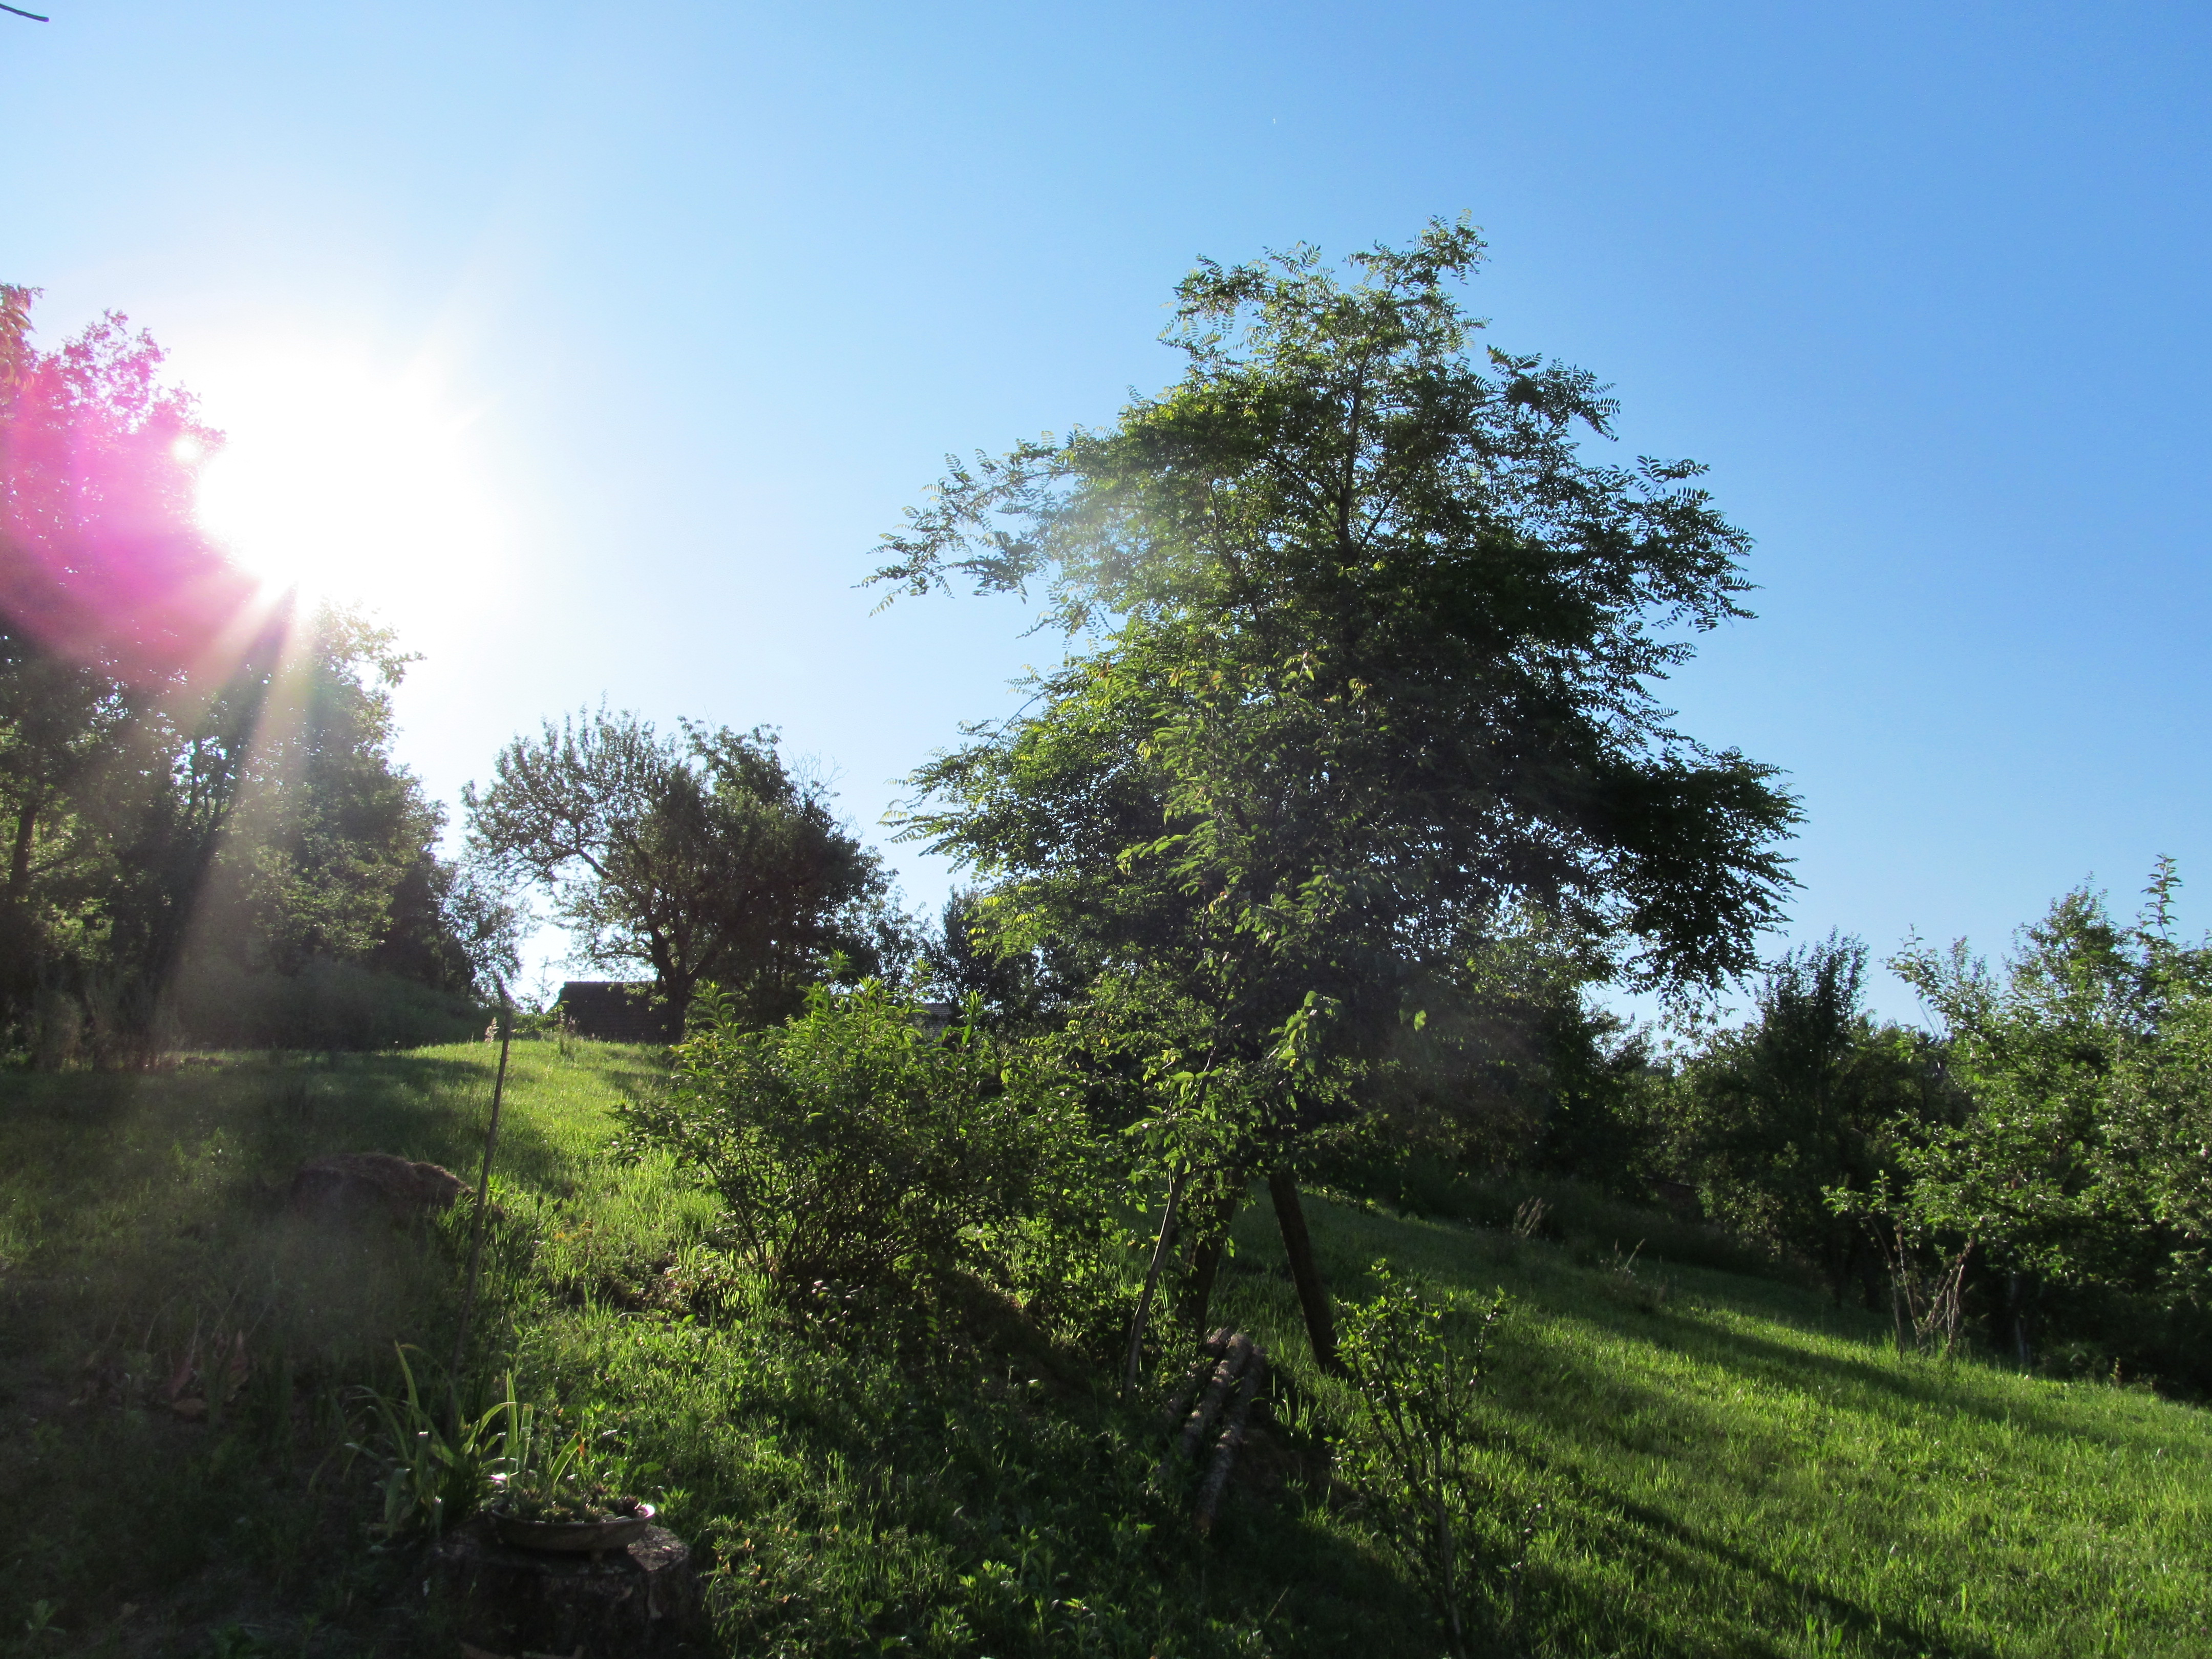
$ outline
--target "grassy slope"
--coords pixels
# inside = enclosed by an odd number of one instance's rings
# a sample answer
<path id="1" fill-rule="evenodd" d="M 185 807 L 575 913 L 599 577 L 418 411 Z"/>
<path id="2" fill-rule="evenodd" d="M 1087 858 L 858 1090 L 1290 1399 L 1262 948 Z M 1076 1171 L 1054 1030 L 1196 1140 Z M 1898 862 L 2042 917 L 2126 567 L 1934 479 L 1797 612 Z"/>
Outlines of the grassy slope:
<path id="1" fill-rule="evenodd" d="M 1495 1352 L 1492 1468 L 1510 1502 L 1541 1505 L 1518 1633 L 1534 1651 L 1565 1653 L 2192 1655 L 2212 1651 L 2212 1540 L 2206 1536 L 2212 1418 L 2141 1392 L 2034 1379 L 1980 1365 L 1895 1356 L 1882 1326 L 1800 1292 L 1753 1279 L 1644 1265 L 1634 1279 L 1565 1249 L 1334 1208 L 1316 1218 L 1324 1265 L 1341 1293 L 1358 1294 L 1364 1264 L 1381 1255 L 1469 1297 L 1502 1285 L 1514 1303 Z M 1237 1311 L 1285 1351 L 1303 1349 L 1288 1281 L 1265 1270 L 1238 1280 Z M 1255 1267 L 1273 1267 L 1264 1216 L 1248 1211 L 1240 1228 Z"/>
<path id="2" fill-rule="evenodd" d="M 1510 1644 L 1540 1654 L 2180 1655 L 2212 1651 L 2212 1574 L 2203 1524 L 2212 1418 L 2142 1394 L 1893 1356 L 1875 1324 L 1764 1281 L 1649 1265 L 1626 1278 L 1597 1258 L 1613 1240 L 1538 1243 L 1314 1204 L 1316 1240 L 1340 1292 L 1356 1294 L 1376 1255 L 1472 1299 L 1503 1285 L 1515 1300 L 1496 1350 L 1490 1468 L 1502 1530 L 1528 1537 Z M 672 1518 L 721 1552 L 716 1595 L 726 1634 L 748 1652 L 1431 1652 L 1411 1595 L 1311 1471 L 1308 1429 L 1327 1419 L 1333 1385 L 1312 1375 L 1265 1208 L 1246 1212 L 1220 1305 L 1274 1351 L 1293 1384 L 1276 1448 L 1209 1549 L 1186 1541 L 1175 1501 L 1141 1492 L 1152 1453 L 1080 1364 L 1019 1343 L 993 1364 L 919 1381 L 713 1318 L 712 1259 L 696 1249 L 712 1209 L 654 1167 L 613 1169 L 596 1158 L 607 1103 L 643 1071 L 635 1054 L 590 1048 L 574 1062 L 541 1044 L 519 1046 L 501 1168 L 509 1224 L 495 1266 L 486 1341 L 526 1379 L 626 1432 L 639 1480 L 675 1487 Z M 465 1167 L 488 1088 L 487 1052 L 473 1047 L 324 1063 L 253 1061 L 144 1078 L 0 1078 L 0 1511 L 58 1510 L 55 1525 L 0 1541 L 0 1644 L 47 1601 L 65 1636 L 22 1637 L 22 1651 L 400 1653 L 416 1644 L 403 1559 L 367 1553 L 355 1528 L 365 1481 L 328 1462 L 346 1382 L 389 1378 L 392 1339 L 442 1350 L 453 1254 L 441 1240 L 382 1231 L 334 1237 L 285 1218 L 274 1194 L 301 1157 L 374 1147 Z M 222 1423 L 185 1425 L 140 1403 L 68 1405 L 87 1352 L 164 1375 L 193 1332 L 248 1332 L 256 1374 Z"/>

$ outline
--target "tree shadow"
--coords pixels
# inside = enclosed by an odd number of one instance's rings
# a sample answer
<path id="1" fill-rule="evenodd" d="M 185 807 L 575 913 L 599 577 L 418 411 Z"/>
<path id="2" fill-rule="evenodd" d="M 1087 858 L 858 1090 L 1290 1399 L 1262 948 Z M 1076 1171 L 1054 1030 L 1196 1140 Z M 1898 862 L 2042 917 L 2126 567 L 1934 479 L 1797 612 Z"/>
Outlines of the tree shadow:
<path id="1" fill-rule="evenodd" d="M 1608 1652 L 1710 1653 L 1717 1633 L 1711 1626 L 1691 1635 L 1666 1621 L 1668 1604 L 1735 1601 L 1744 1613 L 1729 1624 L 1727 1651 L 1763 1656 L 1797 1650 L 1782 1638 L 1808 1620 L 1850 1652 L 1992 1659 L 1992 1644 L 1840 1588 L 1826 1571 L 1802 1570 L 1651 1501 L 1602 1469 L 1622 1455 L 1665 1459 L 1674 1448 L 1744 1442 L 1741 1466 L 1700 1460 L 1694 1475 L 1724 1507 L 1731 1483 L 1754 1491 L 1769 1470 L 1803 1462 L 1802 1449 L 1785 1434 L 1764 1427 L 1747 1437 L 1743 1424 L 1632 1375 L 1581 1363 L 1557 1342 L 1537 1342 L 1493 1351 L 1500 1364 L 1491 1404 L 1500 1421 L 1497 1454 L 1524 1474 L 1510 1483 L 1523 1499 L 1543 1494 L 1571 1543 L 1562 1555 L 1529 1571 L 1530 1641 L 1540 1645 L 1547 1630 L 1583 1640 L 1602 1629 Z M 1650 1311 L 1606 1303 L 1591 1271 L 1547 1262 L 1538 1275 L 1564 1294 L 1530 1296 L 1549 1320 L 1584 1325 L 1604 1338 L 1665 1349 L 1771 1389 L 1842 1392 L 1835 1406 L 1894 1423 L 1914 1414 L 1964 1412 L 2032 1432 L 2118 1443 L 2045 1413 L 2007 1408 L 1937 1376 L 1913 1376 L 1872 1355 L 1863 1359 L 1721 1327 L 1688 1310 Z M 1307 1363 L 1295 1301 L 1270 1239 L 1255 1227 L 1223 1285 L 1223 1303 L 1256 1328 L 1264 1325 L 1294 1363 Z M 1610 1572 L 1575 1571 L 1576 1559 L 1617 1563 L 1658 1608 L 1641 1613 Z M 1348 1268 L 1353 1252 L 1340 1233 L 1334 1255 L 1340 1294 L 1359 1295 L 1367 1275 Z M 1506 1269 L 1500 1276 L 1532 1288 L 1509 1261 L 1469 1265 Z M 1839 1533 L 1830 1549 L 1853 1550 Z M 1818 1527 L 1809 1515 L 1792 1526 Z"/>

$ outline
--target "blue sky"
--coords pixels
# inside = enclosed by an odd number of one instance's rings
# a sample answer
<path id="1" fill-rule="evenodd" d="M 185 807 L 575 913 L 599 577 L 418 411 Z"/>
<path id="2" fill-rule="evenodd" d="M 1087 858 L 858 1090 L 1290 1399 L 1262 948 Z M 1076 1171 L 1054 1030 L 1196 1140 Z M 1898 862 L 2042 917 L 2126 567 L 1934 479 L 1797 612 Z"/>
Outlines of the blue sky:
<path id="1" fill-rule="evenodd" d="M 1670 690 L 1687 730 L 1782 766 L 1807 803 L 1793 933 L 1856 931 L 1885 953 L 1910 929 L 1993 947 L 2062 890 L 2094 874 L 2125 907 L 2161 852 L 2198 884 L 2184 921 L 2212 921 L 2203 508 L 2212 13 L 2177 6 L 1198 5 L 1118 7 L 122 3 L 51 0 L 47 25 L 0 17 L 0 279 L 38 284 L 50 343 L 109 307 L 151 328 L 216 423 L 281 473 L 317 445 L 341 570 L 425 655 L 403 696 L 404 756 L 447 801 L 517 728 L 601 696 L 657 717 L 772 724 L 840 775 L 844 806 L 872 827 L 904 771 L 969 720 L 1006 711 L 1008 677 L 1053 651 L 1012 604 L 934 599 L 870 617 L 868 549 L 936 475 L 941 455 L 1098 420 L 1176 371 L 1156 337 L 1170 286 L 1199 254 L 1234 259 L 1302 239 L 1340 252 L 1469 210 L 1493 247 L 1471 298 L 1498 344 L 1577 362 L 1616 386 L 1624 451 L 1704 459 L 1720 502 L 1756 537 L 1757 619 L 1717 636 Z M 942 893 L 945 872 L 892 848 L 915 898 Z M 441 495 L 406 481 L 428 445 Z"/>

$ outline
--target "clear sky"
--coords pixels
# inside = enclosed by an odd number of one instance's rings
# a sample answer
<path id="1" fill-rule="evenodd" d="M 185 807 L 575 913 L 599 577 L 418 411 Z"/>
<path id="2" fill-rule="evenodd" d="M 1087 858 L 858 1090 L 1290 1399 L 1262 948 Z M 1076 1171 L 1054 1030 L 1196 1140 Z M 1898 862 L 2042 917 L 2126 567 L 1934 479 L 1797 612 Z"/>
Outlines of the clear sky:
<path id="1" fill-rule="evenodd" d="M 1177 368 L 1156 339 L 1170 287 L 1199 254 L 1233 260 L 1303 239 L 1339 253 L 1470 210 L 1493 247 L 1472 298 L 1498 344 L 1577 362 L 1617 387 L 1624 452 L 1699 457 L 1722 504 L 1756 537 L 1757 619 L 1718 635 L 1671 689 L 1686 730 L 1782 766 L 1807 803 L 1793 935 L 1845 928 L 1887 953 L 1909 929 L 1995 947 L 2063 889 L 2094 875 L 2125 908 L 2162 852 L 2197 883 L 2185 921 L 2212 921 L 2204 398 L 2212 348 L 2212 11 L 2189 5 L 1359 4 L 1026 6 L 40 2 L 51 23 L 0 18 L 0 280 L 39 285 L 47 344 L 111 307 L 150 328 L 233 443 L 220 508 L 240 537 L 366 595 L 424 657 L 403 694 L 404 757 L 448 803 L 515 730 L 602 696 L 653 717 L 781 726 L 788 751 L 820 757 L 871 836 L 901 774 L 971 720 L 1008 710 L 1007 678 L 1054 649 L 1010 602 L 931 599 L 870 616 L 869 548 L 937 474 L 942 455 L 1100 420 Z M 893 848 L 912 898 L 940 896 L 947 872 Z M 1885 979 L 1881 1006 L 1910 1015 L 1910 994 Z"/>

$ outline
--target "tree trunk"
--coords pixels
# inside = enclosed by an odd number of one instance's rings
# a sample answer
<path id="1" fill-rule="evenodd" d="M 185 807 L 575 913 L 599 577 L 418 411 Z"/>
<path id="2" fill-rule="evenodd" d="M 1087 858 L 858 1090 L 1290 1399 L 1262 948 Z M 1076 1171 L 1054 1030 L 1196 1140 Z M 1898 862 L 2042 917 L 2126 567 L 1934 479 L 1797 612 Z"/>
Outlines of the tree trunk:
<path id="1" fill-rule="evenodd" d="M 1222 1193 L 1208 1207 L 1195 1231 L 1191 1278 L 1185 1310 L 1186 1319 L 1194 1331 L 1203 1333 L 1206 1328 L 1212 1291 L 1225 1246 L 1228 1229 L 1244 1198 L 1244 1180 L 1241 1173 L 1225 1178 Z"/>
<path id="2" fill-rule="evenodd" d="M 1332 1304 L 1316 1266 L 1295 1181 L 1287 1171 L 1278 1171 L 1269 1176 L 1268 1188 L 1306 1322 L 1310 1344 L 1317 1365 L 1329 1374 L 1342 1374 L 1337 1355 Z"/>
<path id="3" fill-rule="evenodd" d="M 27 797 L 19 811 L 11 855 L 7 895 L 11 901 L 21 901 L 27 896 L 31 856 L 34 841 L 36 823 L 44 802 L 43 797 L 35 793 Z"/>
<path id="4" fill-rule="evenodd" d="M 2007 1302 L 2011 1318 L 2012 1332 L 2019 1368 L 2024 1372 L 2033 1369 L 2033 1352 L 2030 1339 L 2032 1312 L 2040 1286 L 2034 1275 L 2014 1273 L 2008 1278 Z"/>

